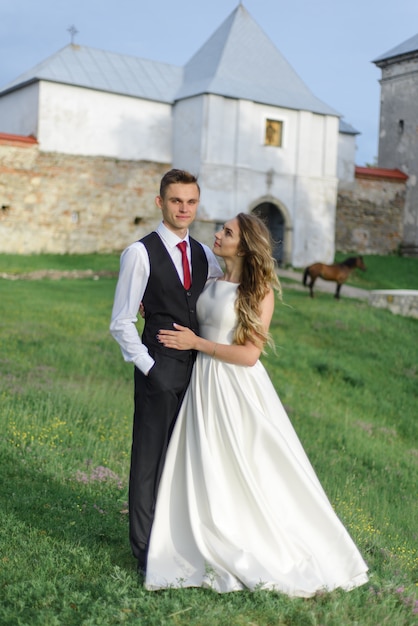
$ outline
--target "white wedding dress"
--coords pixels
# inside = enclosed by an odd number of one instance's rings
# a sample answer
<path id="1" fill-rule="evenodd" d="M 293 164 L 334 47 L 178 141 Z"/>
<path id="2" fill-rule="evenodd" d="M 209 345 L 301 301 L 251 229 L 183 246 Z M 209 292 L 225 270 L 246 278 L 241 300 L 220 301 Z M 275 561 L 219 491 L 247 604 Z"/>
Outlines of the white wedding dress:
<path id="1" fill-rule="evenodd" d="M 348 590 L 367 582 L 367 566 L 327 498 L 261 362 L 252 367 L 230 365 L 199 352 L 188 389 L 172 436 L 160 485 L 149 550 L 145 587 L 150 590 L 172 587 L 204 586 L 222 592 L 250 589 L 273 589 L 291 596 L 309 597 L 319 591 L 332 590 L 338 587 Z M 218 343 L 231 343 L 236 319 L 234 307 L 237 285 L 218 280 L 209 282 L 198 301 L 197 307 L 201 335 Z"/>

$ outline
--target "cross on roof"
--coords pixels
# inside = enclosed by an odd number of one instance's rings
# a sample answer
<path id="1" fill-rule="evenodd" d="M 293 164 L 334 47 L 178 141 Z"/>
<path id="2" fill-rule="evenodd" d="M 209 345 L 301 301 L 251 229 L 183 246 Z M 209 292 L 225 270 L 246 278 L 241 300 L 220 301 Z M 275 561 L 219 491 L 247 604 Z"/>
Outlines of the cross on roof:
<path id="1" fill-rule="evenodd" d="M 71 37 L 71 44 L 75 43 L 74 42 L 75 36 L 79 32 L 74 25 L 72 25 L 66 30 L 70 33 Z"/>

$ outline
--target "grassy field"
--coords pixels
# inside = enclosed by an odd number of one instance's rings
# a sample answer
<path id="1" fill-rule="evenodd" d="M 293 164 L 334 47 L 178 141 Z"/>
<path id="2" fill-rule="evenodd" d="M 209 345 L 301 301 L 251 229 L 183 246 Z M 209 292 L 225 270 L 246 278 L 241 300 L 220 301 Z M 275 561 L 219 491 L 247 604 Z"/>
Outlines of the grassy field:
<path id="1" fill-rule="evenodd" d="M 139 583 L 127 539 L 127 486 L 132 418 L 132 368 L 124 362 L 108 328 L 116 279 L 112 278 L 69 280 L 0 280 L 0 570 L 0 624 L 10 626 L 134 625 L 259 626 L 408 626 L 418 623 L 417 470 L 418 320 L 403 318 L 348 298 L 338 303 L 328 293 L 313 301 L 304 293 L 285 289 L 284 304 L 277 303 L 272 329 L 277 349 L 263 360 L 328 495 L 370 566 L 370 583 L 347 594 L 338 591 L 308 600 L 291 599 L 276 593 L 262 592 L 219 595 L 199 589 L 146 592 Z M 118 256 L 96 257 L 53 257 L 36 257 L 35 261 L 0 257 L 0 273 L 47 268 L 72 269 L 117 270 Z M 389 256 L 389 261 L 401 261 L 399 287 L 413 288 L 418 262 Z M 366 261 L 375 289 L 383 267 L 386 260 Z M 385 271 L 389 283 L 397 272 Z"/>
<path id="2" fill-rule="evenodd" d="M 78 270 L 85 270 L 90 269 L 96 271 L 106 270 L 107 271 L 118 271 L 119 267 L 119 254 L 112 254 L 71 255 L 48 254 L 36 255 L 0 254 L 0 273 L 15 274 L 20 274 L 33 271 L 44 270 L 59 270 L 63 271 Z"/>
<path id="3" fill-rule="evenodd" d="M 46 270 L 68 271 L 87 270 L 111 272 L 117 272 L 119 268 L 119 254 L 74 255 L 10 255 L 0 254 L 0 274 L 6 274 L 17 275 L 33 271 Z M 366 289 L 418 289 L 418 259 L 392 255 L 384 257 L 375 255 L 365 255 L 364 259 L 367 269 L 366 273 L 359 270 L 352 272 L 347 284 L 357 286 Z M 334 261 L 339 262 L 352 255 L 337 253 Z"/>

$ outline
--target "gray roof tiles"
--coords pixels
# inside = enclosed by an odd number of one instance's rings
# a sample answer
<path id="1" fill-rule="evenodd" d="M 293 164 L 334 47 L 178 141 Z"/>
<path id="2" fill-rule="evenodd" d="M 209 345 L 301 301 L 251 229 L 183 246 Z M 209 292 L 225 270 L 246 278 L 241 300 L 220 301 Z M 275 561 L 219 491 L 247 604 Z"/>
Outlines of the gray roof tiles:
<path id="1" fill-rule="evenodd" d="M 339 115 L 336 111 L 315 97 L 309 89 L 242 5 L 240 4 L 230 15 L 185 66 L 183 83 L 175 99 L 185 98 L 203 93 L 211 93 L 236 98 L 246 99 L 266 104 L 288 108 L 308 110 L 324 114 Z"/>
<path id="2" fill-rule="evenodd" d="M 351 125 L 340 118 L 339 123 L 339 132 L 343 134 L 355 135 L 360 134 L 362 134 Z"/>
<path id="3" fill-rule="evenodd" d="M 208 40 L 183 68 L 172 65 L 71 44 L 67 46 L 2 88 L 0 94 L 10 91 L 29 82 L 40 80 L 52 81 L 167 103 L 205 93 L 240 99 L 245 99 L 269 105 L 338 116 L 337 112 L 314 95 L 240 3 Z"/>
<path id="4" fill-rule="evenodd" d="M 83 87 L 157 101 L 171 103 L 181 83 L 183 71 L 180 67 L 125 55 L 95 49 L 87 47 L 70 44 L 5 86 L 0 92 L 7 92 L 26 83 L 38 80 L 45 80 Z"/>
<path id="5" fill-rule="evenodd" d="M 418 34 L 417 34 L 373 60 L 373 63 L 377 64 L 380 62 L 399 56 L 415 52 L 418 52 Z"/>

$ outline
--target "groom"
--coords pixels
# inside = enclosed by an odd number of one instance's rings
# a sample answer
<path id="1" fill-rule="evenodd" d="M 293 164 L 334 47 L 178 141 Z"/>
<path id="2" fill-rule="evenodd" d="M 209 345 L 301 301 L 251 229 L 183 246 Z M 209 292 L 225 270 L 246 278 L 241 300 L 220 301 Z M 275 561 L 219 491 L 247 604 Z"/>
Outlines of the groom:
<path id="1" fill-rule="evenodd" d="M 173 322 L 190 327 L 197 333 L 196 302 L 208 278 L 220 276 L 222 272 L 212 251 L 189 236 L 189 227 L 195 219 L 200 199 L 200 189 L 195 176 L 183 170 L 172 169 L 163 176 L 155 202 L 162 212 L 162 221 L 156 230 L 125 249 L 121 256 L 119 277 L 116 289 L 110 328 L 111 334 L 119 344 L 125 361 L 134 362 L 134 413 L 129 490 L 129 508 L 130 540 L 133 553 L 138 562 L 138 571 L 145 574 L 148 545 L 153 519 L 158 488 L 170 437 L 184 394 L 189 382 L 195 357 L 194 351 L 179 351 L 165 347 L 158 342 L 156 336 L 160 329 L 173 329 Z M 136 326 L 138 311 L 142 301 L 145 312 L 145 322 L 141 341 Z"/>

